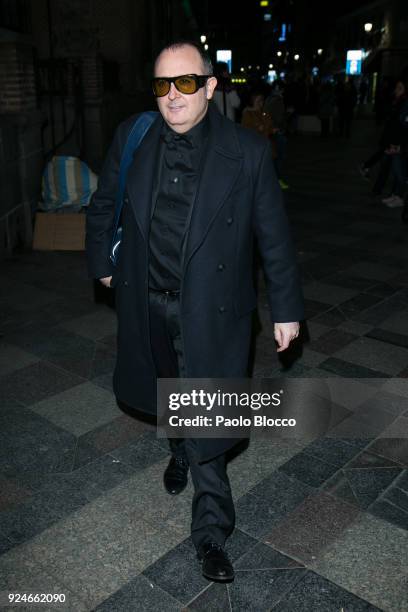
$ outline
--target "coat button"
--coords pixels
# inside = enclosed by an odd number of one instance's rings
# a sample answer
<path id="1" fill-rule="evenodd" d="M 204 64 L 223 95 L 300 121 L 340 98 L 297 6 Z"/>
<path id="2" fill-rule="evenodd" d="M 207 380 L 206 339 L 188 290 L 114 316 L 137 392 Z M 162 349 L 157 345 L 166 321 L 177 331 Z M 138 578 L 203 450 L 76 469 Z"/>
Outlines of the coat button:
<path id="1" fill-rule="evenodd" d="M 124 286 L 127 287 L 129 286 L 128 280 L 127 282 L 126 279 L 123 283 Z"/>
<path id="2" fill-rule="evenodd" d="M 233 223 L 233 218 L 231 217 L 230 216 L 227 220 L 227 224 L 230 225 Z"/>
<path id="3" fill-rule="evenodd" d="M 226 310 L 227 309 L 223 306 L 220 306 L 218 310 L 221 314 L 225 312 Z"/>
<path id="4" fill-rule="evenodd" d="M 219 264 L 218 264 L 217 268 L 219 271 L 223 271 L 225 268 L 225 264 L 221 263 Z"/>

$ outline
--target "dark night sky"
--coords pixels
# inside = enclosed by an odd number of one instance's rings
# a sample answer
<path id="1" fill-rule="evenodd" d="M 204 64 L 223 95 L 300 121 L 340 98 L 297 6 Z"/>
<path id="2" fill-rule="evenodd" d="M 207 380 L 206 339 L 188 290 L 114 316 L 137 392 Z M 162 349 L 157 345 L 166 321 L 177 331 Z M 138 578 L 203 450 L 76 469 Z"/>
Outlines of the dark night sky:
<path id="1" fill-rule="evenodd" d="M 333 19 L 358 8 L 368 3 L 368 0 L 292 0 L 292 3 L 288 0 L 271 0 L 270 7 L 270 11 L 273 15 L 274 9 L 274 5 L 279 8 L 279 4 L 292 4 L 295 15 L 298 14 L 305 14 L 313 15 L 316 20 L 323 24 L 332 21 Z M 258 0 L 243 0 L 242 3 L 237 0 L 208 0 L 208 12 L 209 22 L 222 24 L 228 27 L 228 25 L 242 25 L 244 29 L 248 24 L 257 20 L 260 9 Z"/>

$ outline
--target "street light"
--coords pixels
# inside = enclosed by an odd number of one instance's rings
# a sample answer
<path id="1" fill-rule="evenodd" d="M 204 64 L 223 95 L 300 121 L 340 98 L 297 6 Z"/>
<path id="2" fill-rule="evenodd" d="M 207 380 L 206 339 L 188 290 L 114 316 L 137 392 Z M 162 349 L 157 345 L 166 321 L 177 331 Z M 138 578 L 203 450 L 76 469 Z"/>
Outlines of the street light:
<path id="1" fill-rule="evenodd" d="M 323 54 L 323 50 L 324 49 L 320 48 L 317 50 L 317 54 L 319 55 L 322 55 Z"/>
<path id="2" fill-rule="evenodd" d="M 372 23 L 368 22 L 364 24 L 364 29 L 366 33 L 370 33 L 372 31 L 373 25 Z"/>
<path id="3" fill-rule="evenodd" d="M 273 64 L 271 64 L 273 63 L 269 64 L 269 69 L 273 69 Z"/>
<path id="4" fill-rule="evenodd" d="M 246 71 L 245 70 L 244 67 L 241 67 L 240 70 L 242 72 Z"/>
<path id="5" fill-rule="evenodd" d="M 295 54 L 294 56 L 294 60 L 297 61 L 300 59 L 300 55 L 299 54 Z"/>
<path id="6" fill-rule="evenodd" d="M 201 43 L 204 44 L 206 41 L 206 37 L 207 39 L 206 35 L 201 35 L 200 38 Z"/>
<path id="7" fill-rule="evenodd" d="M 205 44 L 204 47 L 205 50 L 207 51 L 209 48 L 208 44 Z"/>
<path id="8" fill-rule="evenodd" d="M 278 51 L 277 54 L 278 57 L 281 57 L 282 56 L 282 52 L 280 51 Z"/>

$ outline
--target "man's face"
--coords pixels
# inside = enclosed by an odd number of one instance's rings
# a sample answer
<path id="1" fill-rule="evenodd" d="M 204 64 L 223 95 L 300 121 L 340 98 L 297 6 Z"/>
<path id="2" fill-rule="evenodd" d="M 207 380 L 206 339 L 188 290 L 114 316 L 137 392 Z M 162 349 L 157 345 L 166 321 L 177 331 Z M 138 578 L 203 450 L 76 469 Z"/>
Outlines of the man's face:
<path id="1" fill-rule="evenodd" d="M 202 120 L 207 110 L 208 102 L 212 97 L 217 81 L 213 77 L 208 79 L 206 85 L 193 94 L 183 94 L 177 90 L 173 82 L 167 95 L 157 98 L 157 103 L 161 114 L 168 125 L 175 131 L 179 133 L 185 133 Z M 158 58 L 155 68 L 155 77 L 172 77 L 190 74 L 205 75 L 201 58 L 197 50 L 187 45 L 175 50 L 166 50 Z"/>

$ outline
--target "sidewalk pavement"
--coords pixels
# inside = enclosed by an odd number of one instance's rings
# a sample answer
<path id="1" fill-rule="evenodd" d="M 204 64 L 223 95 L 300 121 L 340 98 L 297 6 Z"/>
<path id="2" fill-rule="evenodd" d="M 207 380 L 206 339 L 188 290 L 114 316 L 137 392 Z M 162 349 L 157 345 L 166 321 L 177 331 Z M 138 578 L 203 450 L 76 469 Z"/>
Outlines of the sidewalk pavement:
<path id="1" fill-rule="evenodd" d="M 64 593 L 67 601 L 62 609 L 74 610 L 170 612 L 174 610 L 314 612 L 406 611 L 408 607 L 408 316 L 408 229 L 400 223 L 400 210 L 391 210 L 369 199 L 369 187 L 357 173 L 357 165 L 376 143 L 369 121 L 359 121 L 351 141 L 294 136 L 289 144 L 288 179 L 291 188 L 285 195 L 302 271 L 308 323 L 302 330 L 303 339 L 280 361 L 277 357 L 262 284 L 259 291 L 258 332 L 253 375 L 259 377 L 329 378 L 337 383 L 336 403 L 344 407 L 349 419 L 360 426 L 360 436 L 349 436 L 343 422 L 336 435 L 316 440 L 256 440 L 228 466 L 237 513 L 236 531 L 226 546 L 236 568 L 236 581 L 228 586 L 209 583 L 201 575 L 189 534 L 192 486 L 175 498 L 166 495 L 161 477 L 169 459 L 167 445 L 156 437 L 154 428 L 123 413 L 116 405 L 110 385 L 115 356 L 115 315 L 106 305 L 94 304 L 91 284 L 86 278 L 84 254 L 67 253 L 33 253 L 17 255 L 2 265 L 0 372 L 0 595 L 7 592 Z M 55 610 L 55 603 L 37 609 Z"/>

